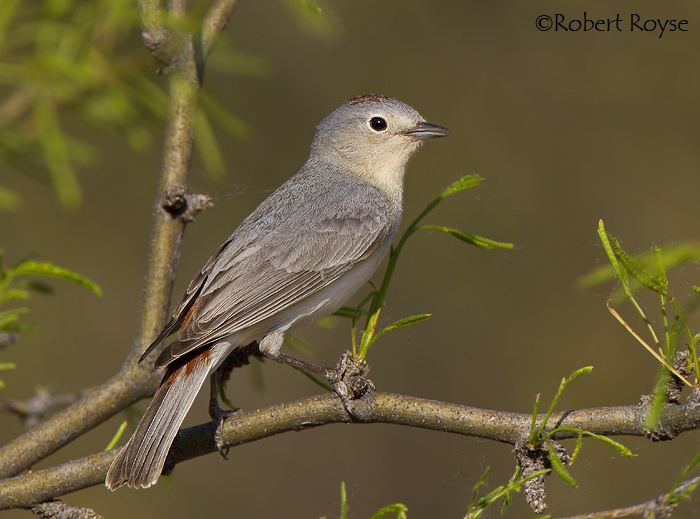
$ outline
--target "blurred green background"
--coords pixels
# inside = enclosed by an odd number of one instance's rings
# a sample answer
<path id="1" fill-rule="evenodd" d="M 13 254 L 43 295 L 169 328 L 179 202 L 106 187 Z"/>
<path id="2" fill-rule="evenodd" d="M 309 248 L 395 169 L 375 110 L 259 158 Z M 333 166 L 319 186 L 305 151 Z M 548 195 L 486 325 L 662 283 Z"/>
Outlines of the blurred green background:
<path id="1" fill-rule="evenodd" d="M 606 262 L 595 233 L 599 217 L 631 252 L 662 244 L 698 239 L 700 79 L 696 56 L 700 38 L 700 4 L 693 1 L 569 1 L 325 1 L 326 23 L 307 26 L 281 1 L 241 0 L 226 31 L 238 59 L 232 67 L 208 67 L 205 90 L 248 127 L 238 139 L 216 128 L 227 175 L 211 175 L 212 163 L 195 156 L 191 178 L 193 190 L 212 194 L 217 204 L 186 231 L 175 297 L 216 247 L 259 202 L 303 163 L 315 124 L 345 98 L 369 92 L 398 97 L 415 107 L 430 121 L 450 127 L 453 136 L 427 145 L 408 165 L 405 214 L 410 218 L 449 182 L 469 172 L 487 177 L 486 185 L 443 203 L 428 222 L 449 225 L 517 244 L 513 252 L 477 250 L 445 235 L 418 234 L 404 251 L 383 317 L 386 321 L 421 312 L 434 313 L 426 323 L 388 335 L 370 352 L 371 378 L 379 389 L 497 409 L 528 412 L 538 391 L 548 403 L 561 377 L 584 365 L 595 365 L 593 373 L 576 381 L 564 396 L 561 408 L 635 403 L 652 388 L 658 366 L 610 316 L 604 306 L 611 287 L 578 290 L 575 279 Z M 55 297 L 34 297 L 29 321 L 35 329 L 1 354 L 19 367 L 4 374 L 3 398 L 28 398 L 39 384 L 61 393 L 100 383 L 116 371 L 130 347 L 138 317 L 154 195 L 160 164 L 161 124 L 154 120 L 132 139 L 153 142 L 144 152 L 130 147 L 127 132 L 89 127 L 67 114 L 63 128 L 93 145 L 94 162 L 76 168 L 83 204 L 68 211 L 48 186 L 0 165 L 0 184 L 23 196 L 21 208 L 0 214 L 0 242 L 10 263 L 32 253 L 97 279 L 106 294 L 99 300 L 82 289 L 58 283 Z M 228 463 L 213 455 L 185 463 L 151 490 L 109 492 L 99 486 L 69 496 L 65 501 L 91 507 L 108 517 L 337 517 L 340 481 L 346 480 L 352 517 L 366 517 L 381 505 L 399 501 L 409 506 L 409 517 L 463 517 L 474 480 L 490 464 L 493 484 L 507 481 L 514 462 L 509 446 L 471 438 L 387 425 L 337 425 L 275 437 L 232 449 Z M 588 442 L 572 472 L 582 487 L 576 490 L 548 477 L 549 505 L 555 516 L 632 504 L 666 491 L 698 446 L 698 432 L 664 443 L 622 438 L 638 457 L 621 459 L 610 449 Z M 594 18 L 636 12 L 649 17 L 688 18 L 689 32 L 668 34 L 539 32 L 534 26 L 536 16 L 558 12 L 580 17 L 585 9 Z M 318 389 L 295 371 L 267 362 L 262 365 L 264 389 L 258 387 L 256 367 L 235 372 L 228 393 L 240 407 L 253 408 L 314 394 Z M 315 346 L 315 360 L 330 365 L 349 344 L 349 324 L 339 318 L 331 331 L 317 326 L 299 332 Z M 103 449 L 124 416 L 118 416 L 40 464 L 39 468 Z M 672 285 L 681 299 L 700 278 L 697 264 L 674 273 Z M 18 419 L 3 414 L 0 441 L 5 442 L 23 431 Z M 185 423 L 206 421 L 206 395 L 202 394 Z M 140 30 L 134 26 L 121 45 L 129 50 L 140 46 Z M 508 517 L 527 517 L 528 509 L 519 495 Z M 697 498 L 676 517 L 696 517 L 700 510 Z M 144 75 L 156 69 L 143 50 L 145 64 Z"/>

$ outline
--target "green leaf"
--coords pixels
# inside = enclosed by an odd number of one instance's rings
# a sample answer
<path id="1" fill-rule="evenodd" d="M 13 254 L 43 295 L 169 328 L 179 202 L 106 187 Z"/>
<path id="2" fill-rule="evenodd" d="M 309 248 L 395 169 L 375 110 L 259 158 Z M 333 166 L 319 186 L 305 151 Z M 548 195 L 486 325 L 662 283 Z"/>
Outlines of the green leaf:
<path id="1" fill-rule="evenodd" d="M 389 505 L 385 506 L 376 511 L 371 517 L 371 519 L 382 519 L 390 514 L 395 513 L 396 515 L 396 519 L 406 519 L 408 510 L 407 506 L 401 503 L 396 503 Z"/>
<path id="2" fill-rule="evenodd" d="M 523 470 L 520 464 L 516 464 L 514 472 L 509 480 L 507 484 L 506 489 L 510 488 L 516 482 L 522 477 L 522 472 Z M 512 501 L 512 491 L 506 491 L 500 511 L 501 515 L 504 515 L 507 509 L 510 505 Z"/>
<path id="3" fill-rule="evenodd" d="M 31 275 L 49 277 L 53 277 L 69 281 L 86 288 L 99 297 L 102 297 L 102 291 L 97 283 L 82 275 L 74 271 L 61 267 L 55 265 L 49 262 L 24 261 L 12 269 L 13 275 Z"/>
<path id="4" fill-rule="evenodd" d="M 290 8 L 300 28 L 318 37 L 328 37 L 333 33 L 334 25 L 330 17 L 328 16 L 327 9 L 323 10 L 316 0 L 287 0 L 287 4 Z"/>
<path id="5" fill-rule="evenodd" d="M 203 91 L 202 90 L 201 101 L 201 105 L 213 122 L 223 129 L 229 136 L 242 139 L 248 136 L 249 132 L 249 127 L 247 123 L 234 115 L 225 107 Z"/>
<path id="6" fill-rule="evenodd" d="M 627 457 L 633 457 L 634 455 L 632 451 L 621 443 L 614 440 L 606 436 L 594 433 L 583 429 L 571 427 L 558 427 L 552 431 L 552 436 L 559 432 L 570 432 L 578 434 L 579 436 L 583 435 L 604 443 L 612 447 L 621 455 Z M 578 448 L 579 452 L 581 447 L 578 447 L 578 439 L 577 442 L 577 447 L 575 447 L 575 452 Z M 569 465 L 573 465 L 573 461 L 570 461 Z M 570 457 L 574 460 L 574 454 Z M 578 456 L 577 452 L 574 453 Z"/>
<path id="7" fill-rule="evenodd" d="M 19 318 L 19 316 L 28 312 L 29 312 L 29 308 L 24 307 L 20 307 L 4 311 L 0 311 L 0 330 L 7 330 L 16 323 Z"/>
<path id="8" fill-rule="evenodd" d="M 485 181 L 485 179 L 478 175 L 465 175 L 451 184 L 440 193 L 439 198 L 443 199 L 464 191 L 475 188 Z"/>
<path id="9" fill-rule="evenodd" d="M 422 225 L 416 228 L 419 230 L 434 230 L 449 234 L 467 243 L 483 249 L 499 249 L 512 250 L 515 246 L 511 243 L 497 241 L 450 227 L 431 225 Z"/>
<path id="10" fill-rule="evenodd" d="M 375 335 L 372 342 L 374 342 L 378 339 L 385 334 L 397 329 L 412 326 L 421 322 L 427 319 L 433 315 L 431 314 L 425 313 L 423 314 L 418 314 L 406 317 L 398 320 L 384 328 L 380 332 Z"/>
<path id="11" fill-rule="evenodd" d="M 660 421 L 661 417 L 662 411 L 666 403 L 667 395 L 667 384 L 670 378 L 671 374 L 669 370 L 663 366 L 660 366 L 659 372 L 653 391 L 650 405 L 645 417 L 645 424 L 648 430 L 652 431 L 656 429 Z"/>
<path id="12" fill-rule="evenodd" d="M 563 481 L 575 488 L 577 488 L 578 484 L 568 471 L 566 467 L 559 457 L 559 456 L 555 448 L 551 442 L 547 442 L 546 445 L 552 469 Z"/>
<path id="13" fill-rule="evenodd" d="M 629 292 L 629 282 L 626 270 L 623 269 L 619 263 L 615 254 L 605 229 L 603 220 L 599 219 L 598 234 L 604 249 L 613 269 L 615 275 L 624 287 L 626 292 Z"/>
<path id="14" fill-rule="evenodd" d="M 204 166 L 206 172 L 212 179 L 221 180 L 225 177 L 226 169 L 219 145 L 214 132 L 204 111 L 199 110 L 196 116 L 194 128 L 195 137 L 194 142 L 198 152 L 198 155 Z"/>
<path id="15" fill-rule="evenodd" d="M 581 451 L 583 444 L 583 433 L 579 431 L 576 441 L 574 449 L 570 457 L 569 466 L 572 466 L 578 457 Z"/>
<path id="16" fill-rule="evenodd" d="M 20 195 L 4 187 L 0 186 L 0 210 L 11 211 L 17 210 L 21 206 L 22 202 Z"/>
<path id="17" fill-rule="evenodd" d="M 122 436 L 127 427 L 128 421 L 124 420 L 119 426 L 116 432 L 106 447 L 105 447 L 104 451 L 109 451 L 113 449 L 117 444 Z"/>
<path id="18" fill-rule="evenodd" d="M 609 236 L 610 244 L 615 255 L 626 270 L 630 274 L 641 284 L 650 290 L 668 297 L 667 287 L 664 286 L 662 279 L 653 276 L 641 267 L 634 258 L 625 251 L 621 246 L 618 240 L 613 237 Z"/>
<path id="19" fill-rule="evenodd" d="M 348 519 L 349 508 L 347 498 L 346 486 L 345 481 L 341 481 L 341 504 L 340 519 Z"/>
<path id="20" fill-rule="evenodd" d="M 68 142 L 60 126 L 55 108 L 52 103 L 44 99 L 34 105 L 34 118 L 37 129 L 37 133 L 43 156 L 44 162 L 49 171 L 52 183 L 60 201 L 65 207 L 76 208 L 81 204 L 82 196 L 80 187 L 71 160 Z"/>
<path id="21" fill-rule="evenodd" d="M 593 370 L 593 366 L 587 366 L 576 370 L 567 377 L 561 380 L 559 387 L 539 428 L 544 431 L 546 427 L 547 423 L 557 404 L 564 391 L 569 384 L 581 375 L 586 374 Z"/>
<path id="22" fill-rule="evenodd" d="M 4 295 L 0 299 L 2 301 L 23 300 L 27 300 L 30 296 L 29 291 L 20 289 L 11 289 L 6 291 Z"/>
<path id="23" fill-rule="evenodd" d="M 531 421 L 528 438 L 528 443 L 534 446 L 538 443 L 539 431 L 536 422 L 539 410 L 539 406 L 541 395 L 539 392 L 536 396 L 533 407 L 533 411 L 531 417 Z"/>
<path id="24" fill-rule="evenodd" d="M 478 499 L 479 493 L 481 489 L 487 482 L 489 478 L 491 470 L 491 466 L 487 466 L 482 473 L 479 478 L 476 482 L 472 487 L 472 493 L 469 505 L 470 507 L 476 504 Z"/>
<path id="25" fill-rule="evenodd" d="M 501 485 L 493 490 L 488 494 L 480 499 L 478 504 L 474 507 L 469 507 L 467 514 L 467 518 L 472 519 L 476 519 L 480 517 L 485 509 L 502 497 L 506 496 L 514 492 L 519 492 L 523 484 L 531 480 L 545 475 L 549 473 L 551 469 L 540 469 L 524 477 L 505 486 Z"/>
<path id="26" fill-rule="evenodd" d="M 607 436 L 594 433 L 587 431 L 582 431 L 584 435 L 606 444 L 613 448 L 621 455 L 627 457 L 633 457 L 634 455 L 631 450 L 621 443 L 614 440 Z"/>
<path id="27" fill-rule="evenodd" d="M 12 362 L 0 362 L 0 371 L 7 371 L 16 369 L 16 364 Z"/>
<path id="28" fill-rule="evenodd" d="M 664 245 L 662 251 L 660 258 L 660 265 L 667 271 L 677 266 L 687 263 L 700 261 L 700 243 L 696 242 L 687 242 L 678 244 Z M 611 265 L 606 265 L 596 269 L 579 279 L 577 283 L 580 287 L 585 288 L 596 286 L 609 281 L 616 277 L 615 273 Z M 635 256 L 636 261 L 642 268 L 651 268 L 657 261 L 652 251 Z"/>

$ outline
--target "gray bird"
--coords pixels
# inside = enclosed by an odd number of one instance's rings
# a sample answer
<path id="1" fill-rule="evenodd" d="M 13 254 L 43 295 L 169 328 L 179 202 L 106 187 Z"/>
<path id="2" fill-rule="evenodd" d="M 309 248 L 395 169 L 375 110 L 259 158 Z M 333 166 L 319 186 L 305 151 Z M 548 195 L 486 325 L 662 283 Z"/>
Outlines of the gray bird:
<path id="1" fill-rule="evenodd" d="M 123 485 L 142 489 L 157 483 L 174 438 L 201 386 L 233 350 L 258 340 L 260 352 L 269 357 L 280 359 L 284 333 L 290 328 L 336 311 L 355 291 L 366 283 L 388 252 L 401 223 L 404 170 L 408 160 L 425 139 L 448 135 L 447 128 L 426 122 L 416 110 L 398 100 L 376 95 L 366 95 L 348 100 L 320 122 L 312 142 L 309 157 L 300 170 L 258 206 L 228 238 L 189 285 L 174 315 L 141 359 L 169 337 L 173 339 L 154 363 L 156 368 L 165 370 L 163 380 L 132 437 L 115 458 L 107 473 L 106 485 L 111 491 Z"/>

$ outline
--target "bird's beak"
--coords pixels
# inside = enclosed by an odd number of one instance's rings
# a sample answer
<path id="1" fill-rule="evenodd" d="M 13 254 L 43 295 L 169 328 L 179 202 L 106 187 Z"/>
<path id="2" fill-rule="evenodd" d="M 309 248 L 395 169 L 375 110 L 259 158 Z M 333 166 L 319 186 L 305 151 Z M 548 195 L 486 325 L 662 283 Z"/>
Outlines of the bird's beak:
<path id="1" fill-rule="evenodd" d="M 442 126 L 423 121 L 418 123 L 414 128 L 413 128 L 402 133 L 416 139 L 426 139 L 446 136 L 450 134 L 450 130 Z"/>

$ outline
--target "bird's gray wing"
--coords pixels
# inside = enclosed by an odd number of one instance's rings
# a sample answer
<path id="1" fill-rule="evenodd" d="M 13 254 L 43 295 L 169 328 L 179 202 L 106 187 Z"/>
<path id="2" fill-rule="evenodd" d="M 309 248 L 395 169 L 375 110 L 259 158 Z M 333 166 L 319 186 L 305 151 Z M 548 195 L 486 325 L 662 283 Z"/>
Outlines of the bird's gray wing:
<path id="1" fill-rule="evenodd" d="M 310 220 L 296 219 L 294 224 L 284 224 L 254 240 L 232 240 L 223 248 L 194 299 L 188 306 L 177 335 L 177 339 L 157 363 L 163 365 L 200 347 L 255 325 L 312 295 L 336 280 L 359 262 L 365 259 L 384 243 L 391 231 L 385 215 L 374 204 L 362 209 L 354 209 L 351 217 L 343 211 Z"/>
<path id="2" fill-rule="evenodd" d="M 229 246 L 231 240 L 227 239 L 219 248 L 215 254 L 211 256 L 207 262 L 196 276 L 192 280 L 186 290 L 180 303 L 170 319 L 156 338 L 144 352 L 139 361 L 140 362 L 166 338 L 175 332 L 191 314 L 189 312 L 200 293 L 208 277 L 211 273 L 213 266 L 215 265 L 224 249 Z"/>

